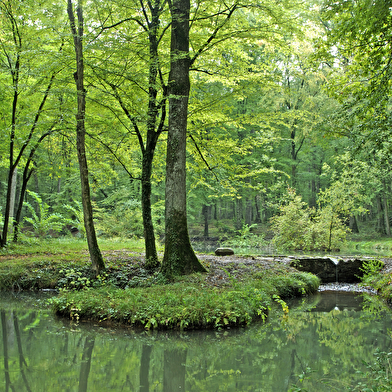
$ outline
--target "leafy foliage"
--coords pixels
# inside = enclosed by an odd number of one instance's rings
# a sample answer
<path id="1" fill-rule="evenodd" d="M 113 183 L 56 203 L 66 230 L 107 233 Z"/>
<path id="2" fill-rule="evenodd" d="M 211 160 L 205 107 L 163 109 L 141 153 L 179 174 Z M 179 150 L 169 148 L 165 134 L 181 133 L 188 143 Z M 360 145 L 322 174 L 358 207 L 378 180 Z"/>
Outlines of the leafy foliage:
<path id="1" fill-rule="evenodd" d="M 85 228 L 84 223 L 83 210 L 82 203 L 78 201 L 74 201 L 74 205 L 64 204 L 62 208 L 72 215 L 71 216 L 71 217 L 67 219 L 67 222 L 71 225 L 76 228 L 83 238 L 85 235 Z"/>
<path id="2" fill-rule="evenodd" d="M 60 214 L 56 213 L 51 213 L 49 205 L 43 201 L 41 197 L 36 193 L 28 190 L 28 194 L 34 199 L 38 208 L 38 213 L 36 210 L 29 202 L 25 202 L 26 207 L 28 208 L 31 214 L 31 217 L 25 217 L 24 220 L 32 225 L 33 230 L 36 235 L 41 238 L 52 233 L 57 233 L 62 230 L 63 226 L 69 221 Z"/>
<path id="3" fill-rule="evenodd" d="M 365 381 L 359 383 L 350 391 L 354 392 L 358 391 L 381 392 L 387 392 L 392 390 L 392 352 L 388 352 L 377 350 L 374 354 L 374 363 L 367 363 L 367 372 L 361 372 Z"/>
<path id="4" fill-rule="evenodd" d="M 287 194 L 288 202 L 280 207 L 280 215 L 271 218 L 272 226 L 275 235 L 273 240 L 277 247 L 288 249 L 319 250 L 338 249 L 344 240 L 348 229 L 344 224 L 340 218 L 337 210 L 334 210 L 332 206 L 328 205 L 318 210 L 308 207 L 306 203 L 302 201 L 301 196 L 297 195 L 294 190 L 289 189 Z"/>

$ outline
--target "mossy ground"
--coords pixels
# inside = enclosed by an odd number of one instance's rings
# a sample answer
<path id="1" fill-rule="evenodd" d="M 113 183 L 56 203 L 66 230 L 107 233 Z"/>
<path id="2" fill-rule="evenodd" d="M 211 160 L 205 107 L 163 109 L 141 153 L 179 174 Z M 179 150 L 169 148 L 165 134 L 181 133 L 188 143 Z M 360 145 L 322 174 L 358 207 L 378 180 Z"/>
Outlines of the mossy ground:
<path id="1" fill-rule="evenodd" d="M 97 279 L 90 271 L 89 255 L 84 247 L 52 241 L 51 245 L 43 244 L 41 250 L 30 247 L 3 251 L 0 257 L 0 290 L 34 290 L 48 288 L 60 289 L 59 294 L 50 301 L 54 311 L 64 316 L 78 320 L 86 319 L 101 322 L 114 322 L 141 328 L 178 329 L 217 328 L 227 326 L 247 325 L 254 320 L 266 317 L 272 302 L 276 301 L 283 305 L 282 298 L 309 294 L 317 290 L 320 281 L 313 275 L 299 272 L 279 263 L 265 263 L 248 257 L 228 259 L 199 255 L 201 261 L 209 272 L 188 275 L 176 278 L 169 282 L 158 272 L 151 274 L 144 267 L 144 258 L 139 248 L 135 248 L 119 242 L 116 248 L 111 242 L 110 246 L 101 245 L 107 269 Z"/>

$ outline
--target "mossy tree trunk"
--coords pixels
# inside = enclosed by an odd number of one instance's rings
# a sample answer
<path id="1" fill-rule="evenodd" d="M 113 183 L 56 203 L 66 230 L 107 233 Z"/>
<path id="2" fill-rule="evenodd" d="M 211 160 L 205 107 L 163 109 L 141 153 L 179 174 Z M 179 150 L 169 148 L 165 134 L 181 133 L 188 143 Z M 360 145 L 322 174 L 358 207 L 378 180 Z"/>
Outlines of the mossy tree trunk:
<path id="1" fill-rule="evenodd" d="M 150 58 L 149 73 L 149 98 L 147 116 L 147 135 L 145 148 L 143 148 L 143 144 L 140 140 L 143 155 L 142 172 L 142 209 L 144 230 L 146 257 L 146 269 L 155 269 L 159 267 L 158 255 L 157 254 L 151 207 L 151 177 L 154 154 L 158 139 L 163 130 L 166 114 L 166 94 L 164 91 L 164 96 L 162 102 L 158 102 L 157 98 L 158 94 L 158 85 L 157 81 L 159 69 L 159 60 L 158 47 L 159 45 L 158 32 L 160 22 L 159 18 L 163 8 L 160 0 L 156 0 L 150 5 L 151 16 L 151 20 L 148 24 L 149 29 L 148 33 L 149 37 L 149 54 Z M 159 106 L 161 109 L 161 118 L 157 127 L 157 121 L 159 117 Z M 165 90 L 167 86 L 163 86 Z"/>
<path id="2" fill-rule="evenodd" d="M 165 9 L 165 1 L 161 0 L 156 0 L 149 2 L 147 8 L 141 3 L 142 8 L 145 19 L 145 29 L 148 33 L 149 47 L 148 96 L 147 121 L 147 135 L 145 141 L 138 124 L 138 119 L 127 106 L 117 86 L 110 83 L 109 84 L 113 90 L 113 94 L 131 123 L 137 136 L 142 155 L 141 191 L 142 213 L 144 233 L 146 257 L 146 269 L 153 270 L 159 268 L 160 265 L 156 248 L 156 242 L 152 217 L 151 200 L 151 193 L 152 189 L 151 178 L 154 155 L 158 140 L 165 128 L 167 92 L 167 87 L 164 83 L 160 67 L 158 50 L 160 41 L 159 35 L 160 17 Z M 162 88 L 162 96 L 159 100 L 159 84 Z M 129 172 L 131 179 L 134 178 Z M 140 19 L 140 24 L 143 24 Z"/>
<path id="3" fill-rule="evenodd" d="M 186 153 L 187 119 L 188 102 L 190 87 L 189 70 L 190 66 L 189 51 L 189 22 L 190 0 L 173 0 L 171 8 L 172 23 L 171 30 L 171 65 L 169 77 L 169 127 L 167 145 L 166 172 L 165 217 L 165 251 L 162 266 L 162 271 L 166 276 L 181 275 L 199 271 L 206 271 L 196 256 L 191 245 L 187 226 L 186 203 Z"/>
<path id="4" fill-rule="evenodd" d="M 77 146 L 77 150 L 81 182 L 82 200 L 84 219 L 84 223 L 89 252 L 92 264 L 92 268 L 97 275 L 105 266 L 98 244 L 93 221 L 93 215 L 90 192 L 90 188 L 88 174 L 88 168 L 85 147 L 85 120 L 86 98 L 86 91 L 84 87 L 84 72 L 83 49 L 83 12 L 81 2 L 78 1 L 76 12 L 78 20 L 76 24 L 73 8 L 72 0 L 68 0 L 68 6 L 67 10 L 74 41 L 74 45 L 76 57 L 77 69 L 74 75 L 77 91 L 77 97 L 78 105 L 76 117 Z"/>

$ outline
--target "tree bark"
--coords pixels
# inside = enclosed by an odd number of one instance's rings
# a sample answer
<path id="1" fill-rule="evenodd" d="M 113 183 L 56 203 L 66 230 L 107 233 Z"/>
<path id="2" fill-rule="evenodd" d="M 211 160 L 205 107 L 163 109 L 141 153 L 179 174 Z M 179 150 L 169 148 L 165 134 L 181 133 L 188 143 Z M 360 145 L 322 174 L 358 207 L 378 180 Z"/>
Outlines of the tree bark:
<path id="1" fill-rule="evenodd" d="M 235 229 L 238 231 L 242 229 L 243 223 L 243 203 L 242 198 L 236 198 L 235 201 Z"/>
<path id="2" fill-rule="evenodd" d="M 386 197 L 387 191 L 385 181 L 384 179 L 383 184 L 384 191 L 383 194 L 383 210 L 384 214 L 385 230 L 386 234 L 390 237 L 391 233 L 389 221 L 389 211 L 388 207 L 387 196 Z"/>
<path id="3" fill-rule="evenodd" d="M 149 49 L 150 55 L 149 78 L 149 98 L 147 116 L 147 136 L 145 150 L 141 144 L 143 153 L 142 172 L 142 210 L 144 230 L 146 257 L 146 269 L 155 269 L 159 267 L 158 255 L 157 254 L 151 207 L 151 180 L 152 166 L 156 145 L 159 137 L 163 130 L 163 126 L 166 115 L 166 105 L 164 101 L 161 107 L 161 121 L 157 128 L 158 113 L 157 94 L 158 96 L 157 83 L 159 65 L 158 44 L 159 46 L 158 36 L 159 20 L 160 16 L 161 0 L 155 0 L 154 5 L 151 9 L 151 22 L 149 25 Z"/>
<path id="4" fill-rule="evenodd" d="M 377 209 L 377 214 L 376 229 L 375 227 L 376 232 L 383 234 L 386 234 L 385 223 L 384 215 L 383 206 L 382 200 L 380 195 L 377 195 L 376 199 Z"/>
<path id="5" fill-rule="evenodd" d="M 165 217 L 165 251 L 162 266 L 162 271 L 165 276 L 181 275 L 199 271 L 204 272 L 206 271 L 196 256 L 191 245 L 187 225 L 186 202 L 186 147 L 188 102 L 190 87 L 189 70 L 190 66 L 189 51 L 189 22 L 190 0 L 173 0 L 171 7 L 172 24 L 171 29 L 171 50 L 169 82 L 169 125 L 167 145 L 166 172 Z"/>
<path id="6" fill-rule="evenodd" d="M 67 9 L 74 41 L 75 52 L 76 56 L 77 70 L 74 75 L 77 91 L 77 95 L 78 107 L 76 117 L 77 149 L 81 182 L 82 199 L 84 218 L 84 223 L 90 256 L 92 264 L 92 268 L 97 275 L 105 266 L 98 244 L 94 226 L 88 174 L 88 168 L 85 147 L 85 119 L 86 97 L 86 92 L 84 85 L 83 36 L 83 12 L 81 3 L 78 0 L 77 11 L 78 20 L 76 25 L 73 9 L 72 0 L 68 0 L 68 7 Z"/>
<path id="7" fill-rule="evenodd" d="M 209 206 L 207 205 L 203 205 L 202 208 L 202 214 L 204 218 L 204 238 L 207 239 L 208 239 L 209 235 Z"/>

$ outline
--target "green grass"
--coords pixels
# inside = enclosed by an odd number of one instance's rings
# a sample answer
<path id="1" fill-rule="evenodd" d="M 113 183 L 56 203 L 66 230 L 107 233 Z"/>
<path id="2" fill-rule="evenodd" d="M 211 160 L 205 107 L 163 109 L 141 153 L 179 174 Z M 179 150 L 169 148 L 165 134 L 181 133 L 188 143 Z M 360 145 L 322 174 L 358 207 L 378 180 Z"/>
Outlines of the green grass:
<path id="1" fill-rule="evenodd" d="M 280 296 L 284 297 L 304 294 L 316 291 L 319 283 L 318 278 L 309 274 L 297 273 L 292 276 L 274 275 L 274 279 L 268 279 L 264 276 L 249 277 L 247 283 L 235 284 L 220 288 L 208 286 L 205 282 L 203 275 L 197 274 L 184 277 L 182 281 L 166 284 L 154 285 L 150 287 L 119 289 L 108 285 L 94 290 L 89 289 L 80 291 L 62 291 L 58 297 L 52 299 L 53 308 L 58 314 L 78 320 L 79 318 L 100 321 L 109 321 L 122 323 L 136 327 L 166 329 L 188 329 L 211 328 L 246 325 L 257 319 L 265 319 L 273 300 L 285 305 Z"/>
<path id="2" fill-rule="evenodd" d="M 105 259 L 107 269 L 97 278 L 92 275 L 85 241 L 70 239 L 52 240 L 20 246 L 12 246 L 0 252 L 0 290 L 36 290 L 46 288 L 62 288 L 58 296 L 53 298 L 51 303 L 54 310 L 63 316 L 75 319 L 89 319 L 102 322 L 106 321 L 123 323 L 132 326 L 146 328 L 169 328 L 188 329 L 246 325 L 256 319 L 262 319 L 267 316 L 269 308 L 274 301 L 285 307 L 281 298 L 308 294 L 317 290 L 320 281 L 313 275 L 296 272 L 277 263 L 269 266 L 268 270 L 262 270 L 266 267 L 253 265 L 249 267 L 242 264 L 225 265 L 220 272 L 226 278 L 221 282 L 215 273 L 211 276 L 218 279 L 212 282 L 207 279 L 208 274 L 194 274 L 176 278 L 173 282 L 168 282 L 160 273 L 150 274 L 145 269 L 139 253 L 143 251 L 143 245 L 141 241 L 106 240 L 99 243 Z M 206 268 L 211 267 L 206 263 Z"/>
<path id="3" fill-rule="evenodd" d="M 58 238 L 60 239 L 35 240 L 27 244 L 11 244 L 6 248 L 0 250 L 0 291 L 9 290 L 37 290 L 45 288 L 56 288 L 58 285 L 58 280 L 64 277 L 64 273 L 59 272 L 65 268 L 69 269 L 74 268 L 78 269 L 89 266 L 89 258 L 86 241 L 72 238 Z M 144 250 L 144 243 L 140 240 L 133 240 L 113 239 L 111 240 L 101 240 L 99 244 L 106 260 L 106 264 L 110 267 L 114 263 L 110 260 L 114 259 L 118 262 L 119 258 L 115 251 L 132 249 L 132 252 L 138 254 Z"/>
<path id="4" fill-rule="evenodd" d="M 17 244 L 10 243 L 6 248 L 0 249 L 0 256 L 13 255 L 22 255 L 26 254 L 30 255 L 35 253 L 42 254 L 48 253 L 55 254 L 70 252 L 77 252 L 88 251 L 87 242 L 83 239 L 78 239 L 71 237 L 61 237 L 59 238 L 52 238 L 44 240 L 40 240 L 35 238 L 30 238 L 29 241 L 21 244 L 17 243 Z M 144 252 L 144 241 L 140 239 L 111 238 L 113 239 L 99 239 L 98 243 L 102 251 L 126 249 L 131 249 L 136 252 Z M 157 248 L 160 250 L 163 248 L 159 247 Z"/>

